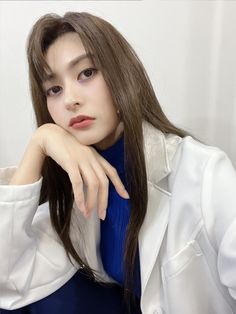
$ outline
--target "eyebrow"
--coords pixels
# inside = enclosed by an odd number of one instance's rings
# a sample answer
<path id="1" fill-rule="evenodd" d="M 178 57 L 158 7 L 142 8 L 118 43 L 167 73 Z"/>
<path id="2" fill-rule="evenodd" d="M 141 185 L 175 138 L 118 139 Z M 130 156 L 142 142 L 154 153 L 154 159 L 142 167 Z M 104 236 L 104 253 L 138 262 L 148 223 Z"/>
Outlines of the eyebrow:
<path id="1" fill-rule="evenodd" d="M 72 68 L 76 65 L 80 63 L 82 60 L 87 59 L 91 59 L 93 56 L 93 54 L 89 54 L 85 53 L 71 60 L 68 64 L 67 68 L 68 70 Z M 51 81 L 57 78 L 57 75 L 55 73 L 51 72 L 52 73 L 45 73 L 44 78 L 44 82 L 49 81 Z"/>

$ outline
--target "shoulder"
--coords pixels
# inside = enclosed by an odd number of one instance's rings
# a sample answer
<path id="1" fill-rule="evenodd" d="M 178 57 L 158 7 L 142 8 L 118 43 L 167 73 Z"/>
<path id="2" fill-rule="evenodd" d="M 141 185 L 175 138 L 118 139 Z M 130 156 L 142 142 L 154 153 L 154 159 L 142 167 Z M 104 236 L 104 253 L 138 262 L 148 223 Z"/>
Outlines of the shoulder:
<path id="1" fill-rule="evenodd" d="M 189 177 L 200 177 L 202 183 L 207 182 L 210 177 L 212 181 L 216 180 L 220 183 L 226 181 L 230 182 L 235 180 L 236 174 L 235 169 L 230 159 L 226 153 L 221 149 L 217 147 L 204 144 L 196 140 L 190 136 L 186 136 L 180 143 L 173 160 L 173 171 L 177 172 L 176 167 Z"/>
<path id="2" fill-rule="evenodd" d="M 170 164 L 171 172 L 169 178 L 169 189 L 179 198 L 184 197 L 183 192 L 184 191 L 190 195 L 192 195 L 192 199 L 197 199 L 200 201 L 205 200 L 205 196 L 210 195 L 212 190 L 220 192 L 227 186 L 231 186 L 227 190 L 235 190 L 236 186 L 236 173 L 231 161 L 224 151 L 217 147 L 204 144 L 196 140 L 190 136 L 183 138 L 179 144 L 174 157 Z"/>
<path id="3" fill-rule="evenodd" d="M 214 182 L 223 188 L 223 184 L 227 181 L 227 184 L 235 184 L 236 173 L 233 165 L 230 159 L 224 151 L 217 147 L 204 144 L 196 140 L 190 136 L 187 136 L 180 141 L 174 157 L 171 163 L 170 188 L 173 188 L 174 184 L 179 184 L 187 188 L 202 191 L 208 191 Z"/>
<path id="4" fill-rule="evenodd" d="M 183 140 L 180 142 L 179 149 L 181 150 L 183 158 L 184 157 L 188 157 L 188 155 L 195 155 L 199 156 L 203 160 L 207 159 L 216 154 L 225 154 L 225 152 L 219 148 L 215 146 L 208 145 L 197 140 L 190 136 L 187 136 L 181 139 Z"/>
<path id="5" fill-rule="evenodd" d="M 208 233 L 216 235 L 213 241 L 215 246 L 219 246 L 220 241 L 230 224 L 236 217 L 235 195 L 236 189 L 236 171 L 230 159 L 224 151 L 217 147 L 206 145 L 189 136 L 182 139 L 175 156 L 173 160 L 172 171 L 170 178 L 170 187 L 174 197 L 179 200 L 183 204 L 188 204 L 188 215 L 190 212 L 190 208 L 193 208 L 192 213 L 195 212 L 196 216 L 201 213 Z M 194 206 L 189 204 L 195 204 Z"/>
<path id="6" fill-rule="evenodd" d="M 179 186 L 181 189 L 185 189 L 201 193 L 201 191 L 206 173 L 214 171 L 213 166 L 214 160 L 217 159 L 227 158 L 227 156 L 222 150 L 217 147 L 204 144 L 190 136 L 183 137 L 185 138 L 180 138 L 177 148 L 173 157 L 170 163 L 169 188 L 173 193 L 175 186 Z M 171 133 L 170 135 L 165 136 L 167 143 L 172 137 Z"/>
<path id="7" fill-rule="evenodd" d="M 230 161 L 227 155 L 224 151 L 217 147 L 205 144 L 197 140 L 190 136 L 182 138 L 178 145 L 175 155 L 173 159 L 173 170 L 176 171 L 176 166 L 184 172 L 191 174 L 191 173 L 195 173 L 199 175 L 204 173 L 205 170 L 212 164 L 212 165 L 218 160 L 224 160 L 230 163 Z"/>

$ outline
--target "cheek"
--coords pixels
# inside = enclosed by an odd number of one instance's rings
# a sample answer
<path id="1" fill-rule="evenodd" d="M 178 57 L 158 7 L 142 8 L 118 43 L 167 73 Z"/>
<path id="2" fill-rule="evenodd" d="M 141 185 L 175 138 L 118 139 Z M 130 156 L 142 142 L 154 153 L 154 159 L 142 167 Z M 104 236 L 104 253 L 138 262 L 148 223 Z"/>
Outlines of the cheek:
<path id="1" fill-rule="evenodd" d="M 105 116 L 110 116 L 110 118 L 114 120 L 117 117 L 116 110 L 115 106 L 114 106 L 112 98 L 109 91 L 106 86 L 103 85 L 100 90 L 101 101 L 100 106 L 101 104 L 103 114 L 107 115 Z M 101 93 L 101 91 L 102 91 L 104 92 Z M 97 93 L 96 95 L 98 95 Z M 98 92 L 99 94 L 99 91 Z"/>
<path id="2" fill-rule="evenodd" d="M 52 102 L 47 102 L 47 105 L 48 111 L 51 117 L 54 121 L 56 123 L 60 121 L 57 121 L 61 119 L 59 119 L 60 115 L 60 114 L 58 110 L 55 109 L 59 107 L 55 106 L 55 104 L 50 103 Z"/>
<path id="3" fill-rule="evenodd" d="M 52 118 L 52 114 L 51 107 L 47 105 L 47 108 L 50 115 Z"/>
<path id="4" fill-rule="evenodd" d="M 52 110 L 52 103 L 51 102 L 47 100 L 47 108 L 49 113 L 51 114 Z"/>
<path id="5" fill-rule="evenodd" d="M 96 95 L 96 99 L 98 97 L 102 102 L 104 104 L 111 106 L 111 105 L 113 106 L 112 98 L 109 90 L 103 77 L 99 77 L 99 78 L 96 82 L 93 87 L 93 95 Z"/>
<path id="6" fill-rule="evenodd" d="M 112 127 L 112 128 L 116 126 L 119 122 L 119 120 L 115 110 L 113 106 L 110 106 L 104 110 L 104 114 L 106 112 L 105 116 L 104 117 L 106 121 L 106 125 L 110 128 Z"/>

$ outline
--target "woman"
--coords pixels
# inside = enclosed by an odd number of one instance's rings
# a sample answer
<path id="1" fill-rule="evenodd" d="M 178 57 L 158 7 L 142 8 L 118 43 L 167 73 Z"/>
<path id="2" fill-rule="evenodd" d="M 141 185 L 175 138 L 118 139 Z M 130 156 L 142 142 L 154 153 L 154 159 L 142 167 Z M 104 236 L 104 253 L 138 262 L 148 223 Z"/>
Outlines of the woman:
<path id="1" fill-rule="evenodd" d="M 225 154 L 218 149 L 201 144 L 169 121 L 161 109 L 144 68 L 130 45 L 112 25 L 102 19 L 87 13 L 67 13 L 62 17 L 46 14 L 34 26 L 28 40 L 28 56 L 31 91 L 38 127 L 33 135 L 17 170 L 2 169 L 0 193 L 2 225 L 0 232 L 4 240 L 1 244 L 2 259 L 0 263 L 1 277 L 0 307 L 6 309 L 20 309 L 35 313 L 59 313 L 64 310 L 70 313 L 116 313 L 124 313 L 130 309 L 133 313 L 218 313 L 236 313 L 236 281 L 235 274 L 236 244 L 234 235 L 236 175 L 231 163 Z M 74 294 L 73 309 L 68 310 L 66 302 L 61 298 L 69 299 Z M 94 308 L 85 308 L 91 302 L 95 302 Z M 60 305 L 56 308 L 55 298 L 60 299 Z M 127 304 L 123 305 L 122 290 Z M 43 310 L 38 310 L 43 303 Z"/>

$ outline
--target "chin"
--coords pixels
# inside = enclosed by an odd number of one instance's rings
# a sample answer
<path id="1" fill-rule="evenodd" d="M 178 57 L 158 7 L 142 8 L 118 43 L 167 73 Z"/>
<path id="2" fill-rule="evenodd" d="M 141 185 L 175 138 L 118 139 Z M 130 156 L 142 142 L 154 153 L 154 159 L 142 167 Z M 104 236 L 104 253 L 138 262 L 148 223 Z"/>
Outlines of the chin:
<path id="1" fill-rule="evenodd" d="M 101 141 L 104 139 L 100 138 L 98 140 L 97 136 L 96 138 L 90 136 L 86 136 L 87 135 L 83 136 L 76 136 L 76 138 L 79 142 L 79 143 L 83 145 L 90 146 L 92 145 L 96 147 L 96 145 L 98 145 L 103 142 Z"/>

